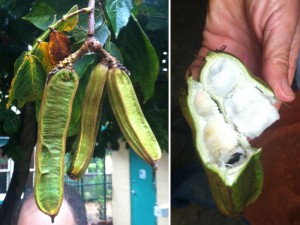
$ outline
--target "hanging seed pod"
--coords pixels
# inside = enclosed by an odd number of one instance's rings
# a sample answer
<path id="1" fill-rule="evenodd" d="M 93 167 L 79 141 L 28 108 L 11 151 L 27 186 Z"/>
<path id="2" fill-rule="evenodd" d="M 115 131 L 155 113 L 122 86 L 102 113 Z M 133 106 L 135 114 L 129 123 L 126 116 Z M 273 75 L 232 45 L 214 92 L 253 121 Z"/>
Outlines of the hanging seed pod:
<path id="1" fill-rule="evenodd" d="M 35 200 L 40 210 L 52 217 L 52 221 L 54 221 L 54 217 L 57 215 L 63 200 L 64 174 L 64 162 L 66 139 L 69 123 L 71 116 L 73 100 L 77 89 L 79 80 L 77 75 L 73 70 L 67 69 L 61 69 L 51 77 L 50 81 L 46 85 L 44 91 L 40 109 L 38 125 L 38 138 L 36 148 L 36 163 L 35 186 Z"/>
<path id="2" fill-rule="evenodd" d="M 82 106 L 82 110 L 80 124 L 80 129 L 71 150 L 70 155 L 70 162 L 68 166 L 67 172 L 68 176 L 74 179 L 80 179 L 84 174 L 89 164 L 95 148 L 96 138 L 98 133 L 101 115 L 102 107 L 103 100 L 105 95 L 105 86 L 107 75 L 108 68 L 105 64 L 99 63 L 94 68 L 89 78 L 84 97 Z"/>

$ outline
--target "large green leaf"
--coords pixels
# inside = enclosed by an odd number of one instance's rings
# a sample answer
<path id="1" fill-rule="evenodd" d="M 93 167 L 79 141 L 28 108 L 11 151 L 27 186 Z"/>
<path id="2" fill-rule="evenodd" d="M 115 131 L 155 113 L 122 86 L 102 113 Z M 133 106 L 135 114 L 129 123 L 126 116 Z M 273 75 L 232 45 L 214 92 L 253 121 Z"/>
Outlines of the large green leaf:
<path id="1" fill-rule="evenodd" d="M 13 80 L 11 84 L 11 88 L 9 92 L 9 98 L 8 105 L 9 107 L 16 98 L 18 100 L 18 104 L 21 108 L 27 101 L 34 101 L 40 99 L 42 95 L 46 79 L 46 73 L 42 65 L 36 56 L 28 54 L 23 55 L 18 59 L 15 64 L 15 69 L 16 73 Z M 23 59 L 22 64 L 21 59 Z"/>
<path id="2" fill-rule="evenodd" d="M 128 22 L 130 17 L 131 11 L 133 8 L 132 0 L 107 0 L 105 5 L 106 11 L 111 22 L 112 27 L 116 37 L 117 37 L 121 29 L 126 26 Z"/>
<path id="3" fill-rule="evenodd" d="M 27 20 L 34 24 L 34 25 L 40 29 L 45 30 L 52 24 L 55 22 L 57 13 L 50 5 L 44 2 L 42 2 L 38 1 L 33 7 L 29 14 L 28 14 L 22 18 L 26 20 Z"/>
<path id="4" fill-rule="evenodd" d="M 78 10 L 78 6 L 76 5 L 71 8 L 68 13 L 66 13 L 66 8 L 67 10 L 70 4 L 71 3 L 64 1 L 58 1 L 42 0 L 38 0 L 31 10 L 27 15 L 22 18 L 29 21 L 33 24 L 40 29 L 45 30 L 56 21 L 56 20 L 61 18 L 64 14 L 69 14 L 74 12 Z M 78 15 L 74 15 L 74 16 L 63 21 L 62 22 L 56 29 L 62 31 L 68 31 L 73 30 L 76 25 L 78 21 Z"/>
<path id="5" fill-rule="evenodd" d="M 144 97 L 144 101 L 146 101 L 154 94 L 155 88 L 155 82 L 157 78 L 159 71 L 159 62 L 158 57 L 155 50 L 147 36 L 141 27 L 136 19 L 132 16 L 128 24 L 125 29 L 121 32 L 120 37 L 120 44 L 122 44 L 121 50 L 123 57 L 124 61 L 124 65 L 128 68 L 132 75 L 132 79 L 136 80 L 139 82 Z"/>

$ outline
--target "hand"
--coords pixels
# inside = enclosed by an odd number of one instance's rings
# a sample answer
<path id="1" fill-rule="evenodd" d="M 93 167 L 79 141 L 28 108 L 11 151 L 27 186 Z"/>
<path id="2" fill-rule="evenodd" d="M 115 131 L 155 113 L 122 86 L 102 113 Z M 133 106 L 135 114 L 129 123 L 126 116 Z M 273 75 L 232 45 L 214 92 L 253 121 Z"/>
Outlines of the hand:
<path id="1" fill-rule="evenodd" d="M 215 50 L 223 46 L 227 46 L 226 51 L 235 55 L 241 59 L 247 66 L 253 74 L 259 76 L 267 82 L 273 90 L 278 100 L 284 102 L 289 102 L 293 100 L 295 96 L 290 86 L 294 78 L 300 45 L 300 4 L 299 0 L 210 0 L 209 3 L 205 27 L 203 33 L 203 39 L 202 46 L 198 54 L 200 57 L 195 59 L 191 65 L 188 71 L 197 79 L 204 62 L 200 59 L 205 56 L 209 50 Z"/>

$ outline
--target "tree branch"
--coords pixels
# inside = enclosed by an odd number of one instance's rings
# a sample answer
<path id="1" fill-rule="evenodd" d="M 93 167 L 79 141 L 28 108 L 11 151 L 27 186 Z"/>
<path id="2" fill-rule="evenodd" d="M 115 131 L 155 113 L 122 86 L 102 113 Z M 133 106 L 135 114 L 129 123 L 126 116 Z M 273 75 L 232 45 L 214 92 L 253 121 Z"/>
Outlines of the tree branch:
<path id="1" fill-rule="evenodd" d="M 89 8 L 83 8 L 78 10 L 74 12 L 63 16 L 63 18 L 59 20 L 54 24 L 47 29 L 42 35 L 37 38 L 34 44 L 30 53 L 34 52 L 38 46 L 40 42 L 44 41 L 49 35 L 52 30 L 55 29 L 64 22 L 70 18 L 71 18 L 77 15 L 84 13 L 90 13 L 95 9 L 87 7 Z"/>
<path id="2" fill-rule="evenodd" d="M 87 6 L 88 11 L 84 11 L 89 13 L 88 18 L 88 23 L 87 27 L 88 29 L 87 34 L 87 38 L 84 44 L 75 52 L 63 60 L 59 62 L 53 70 L 48 73 L 47 78 L 47 82 L 50 82 L 49 81 L 54 74 L 59 70 L 65 67 L 70 67 L 72 68 L 75 62 L 85 54 L 90 52 L 94 52 L 99 54 L 102 57 L 101 62 L 106 64 L 109 68 L 112 68 L 117 67 L 124 70 L 129 74 L 131 73 L 122 65 L 120 63 L 118 60 L 105 50 L 98 40 L 94 37 L 95 31 L 95 0 L 89 0 L 88 7 Z"/>
<path id="3" fill-rule="evenodd" d="M 90 13 L 89 12 L 88 23 L 88 34 L 87 41 L 90 42 L 88 41 L 94 38 L 95 26 L 95 18 L 94 14 L 95 10 L 95 0 L 89 0 L 89 5 L 87 6 L 91 9 L 92 9 Z"/>

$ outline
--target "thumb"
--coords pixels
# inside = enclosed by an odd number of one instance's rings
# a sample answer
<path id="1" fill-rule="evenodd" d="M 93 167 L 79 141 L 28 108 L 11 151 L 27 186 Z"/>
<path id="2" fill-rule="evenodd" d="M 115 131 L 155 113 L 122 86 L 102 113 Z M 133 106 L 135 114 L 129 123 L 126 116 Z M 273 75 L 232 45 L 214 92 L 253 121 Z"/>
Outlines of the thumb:
<path id="1" fill-rule="evenodd" d="M 263 58 L 262 73 L 263 77 L 273 90 L 277 99 L 283 102 L 289 102 L 294 100 L 295 95 L 291 87 L 295 71 L 295 67 L 296 61 L 294 56 L 292 56 L 294 51 L 292 48 L 295 36 L 297 25 L 298 20 L 294 21 L 289 20 L 289 17 L 285 17 L 287 20 L 274 20 L 270 19 L 265 29 L 263 39 Z"/>
<path id="2" fill-rule="evenodd" d="M 280 58 L 280 56 L 273 56 L 270 58 L 264 61 L 263 66 L 263 76 L 266 81 L 270 86 L 274 92 L 275 95 L 278 100 L 284 102 L 290 102 L 294 100 L 295 96 L 294 92 L 291 88 L 291 82 L 293 82 L 288 79 L 289 62 L 290 61 L 285 58 L 288 57 L 282 54 Z"/>

